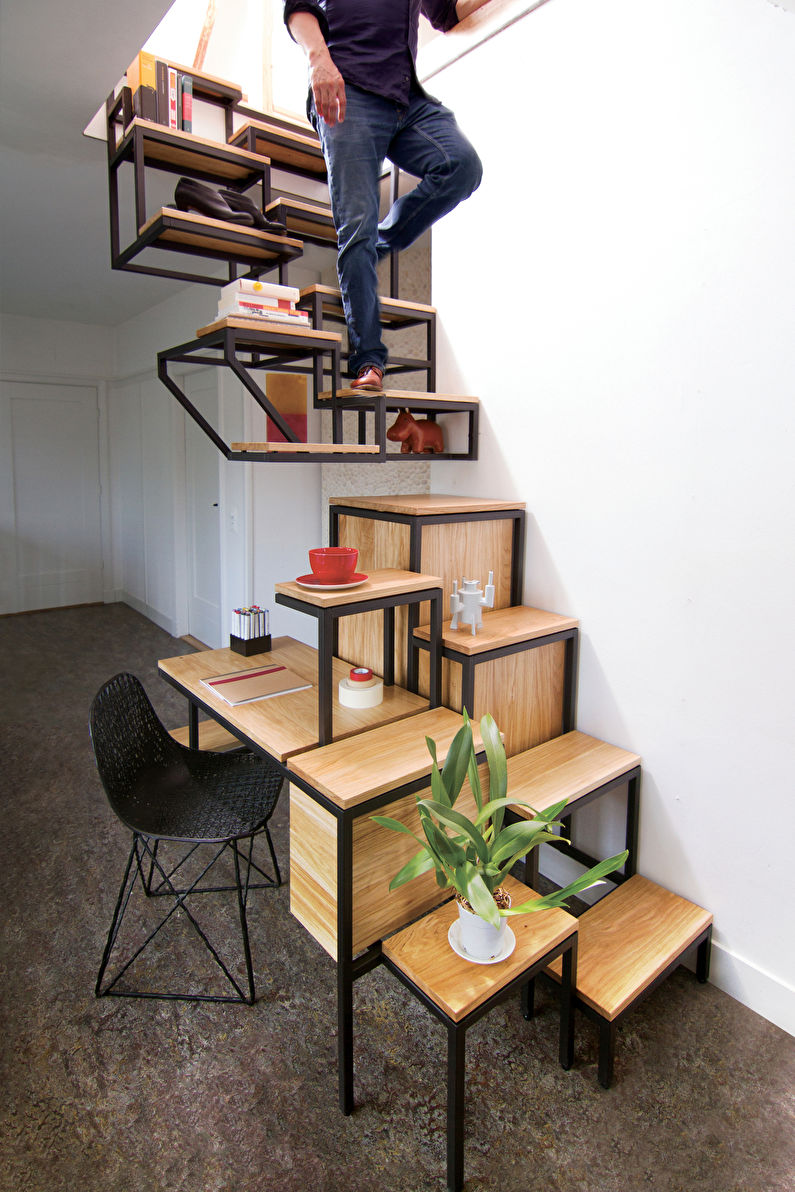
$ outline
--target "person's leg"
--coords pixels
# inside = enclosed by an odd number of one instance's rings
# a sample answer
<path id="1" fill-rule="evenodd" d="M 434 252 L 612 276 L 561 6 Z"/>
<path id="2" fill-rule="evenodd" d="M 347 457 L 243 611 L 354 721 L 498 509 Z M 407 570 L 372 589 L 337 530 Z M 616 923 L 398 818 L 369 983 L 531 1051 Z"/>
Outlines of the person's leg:
<path id="1" fill-rule="evenodd" d="M 378 300 L 376 239 L 378 234 L 379 180 L 382 164 L 397 123 L 397 110 L 394 104 L 348 85 L 346 115 L 343 122 L 331 127 L 315 115 L 315 122 L 328 170 L 330 198 L 338 240 L 338 277 L 348 332 L 350 353 L 348 365 L 350 374 L 355 377 L 364 365 L 374 364 L 383 371 L 388 354 L 382 339 Z"/>
<path id="2" fill-rule="evenodd" d="M 401 251 L 412 243 L 438 219 L 452 210 L 478 187 L 482 176 L 482 167 L 477 153 L 458 127 L 452 112 L 439 103 L 418 95 L 413 97 L 387 152 L 388 158 L 401 169 L 419 178 L 419 185 L 396 201 L 379 227 L 377 249 L 379 259 L 394 251 Z"/>

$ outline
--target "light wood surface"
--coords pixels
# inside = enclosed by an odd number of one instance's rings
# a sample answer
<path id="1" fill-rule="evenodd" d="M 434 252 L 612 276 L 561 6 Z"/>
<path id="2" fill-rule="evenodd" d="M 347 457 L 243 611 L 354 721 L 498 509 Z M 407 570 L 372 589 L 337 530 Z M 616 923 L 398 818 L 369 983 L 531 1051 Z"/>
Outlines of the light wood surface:
<path id="1" fill-rule="evenodd" d="M 437 576 L 391 568 L 382 568 L 368 573 L 368 579 L 358 587 L 340 590 L 318 590 L 305 588 L 293 581 L 275 583 L 275 591 L 320 608 L 326 608 L 350 605 L 377 599 L 414 593 L 441 586 L 441 581 Z"/>
<path id="2" fill-rule="evenodd" d="M 145 161 L 163 162 L 177 169 L 202 168 L 209 170 L 220 180 L 244 178 L 268 164 L 268 159 L 237 146 L 223 145 L 223 158 L 217 155 L 218 143 L 188 132 L 170 129 L 154 122 L 135 117 L 124 135 L 140 127 L 143 131 Z M 162 133 L 168 133 L 168 140 L 162 140 Z M 159 135 L 155 138 L 146 134 L 155 132 Z"/>
<path id="3" fill-rule="evenodd" d="M 339 537 L 340 545 L 354 545 L 359 551 L 357 570 L 369 574 L 383 568 L 407 569 L 410 561 L 410 533 L 408 525 L 363 518 L 349 518 L 342 516 L 340 520 Z M 338 654 L 353 665 L 368 666 L 380 675 L 383 662 L 383 619 L 381 613 L 371 612 L 358 615 L 355 620 L 345 618 L 339 623 Z M 407 608 L 399 607 L 395 611 L 395 648 L 394 667 L 395 681 L 402 686 L 406 684 L 406 628 L 408 616 Z"/>
<path id="4" fill-rule="evenodd" d="M 577 920 L 563 910 L 552 909 L 509 918 L 508 923 L 516 938 L 516 946 L 511 956 L 497 964 L 483 965 L 470 962 L 457 955 L 448 942 L 448 928 L 459 917 L 454 899 L 383 941 L 383 952 L 454 1021 L 460 1021 L 577 930 Z M 510 877 L 504 883 L 515 905 L 535 896 L 535 891 Z"/>
<path id="5" fill-rule="evenodd" d="M 277 338 L 281 336 L 296 335 L 319 344 L 341 342 L 341 337 L 335 333 L 317 331 L 301 325 L 280 323 L 262 318 L 246 318 L 235 316 L 227 316 L 199 329 L 196 333 L 197 337 L 225 328 L 231 328 L 261 333 L 260 337 L 264 336 Z M 258 343 L 252 339 L 252 343 Z"/>
<path id="6" fill-rule="evenodd" d="M 162 207 L 140 228 L 139 235 L 143 235 L 159 221 L 166 217 L 178 221 L 181 226 L 164 228 L 157 241 L 170 241 L 211 248 L 228 254 L 230 250 L 230 239 L 213 234 L 220 232 L 228 233 L 232 230 L 243 235 L 243 241 L 236 240 L 234 245 L 235 251 L 245 251 L 246 256 L 268 260 L 277 258 L 286 248 L 302 251 L 301 241 L 198 214 L 194 212 L 182 212 L 174 208 Z"/>
<path id="7" fill-rule="evenodd" d="M 419 493 L 421 494 L 400 494 L 365 496 L 351 496 L 329 497 L 329 503 L 345 505 L 353 508 L 370 509 L 377 512 L 396 513 L 417 516 L 427 516 L 488 511 L 517 510 L 525 510 L 525 503 L 485 498 L 452 495 Z"/>
<path id="8" fill-rule="evenodd" d="M 241 145 L 246 139 L 249 128 L 254 128 L 256 151 L 268 157 L 274 165 L 293 166 L 313 173 L 319 178 L 326 178 L 326 167 L 318 140 L 308 129 L 306 134 L 292 131 L 263 121 L 253 119 L 246 122 L 237 129 L 230 142 Z"/>
<path id="9" fill-rule="evenodd" d="M 289 199 L 282 197 L 268 204 L 265 212 L 269 218 L 280 221 L 285 224 L 289 232 L 296 235 L 304 235 L 320 238 L 330 243 L 336 244 L 337 234 L 329 207 Z"/>
<path id="10" fill-rule="evenodd" d="M 412 407 L 417 408 L 415 403 L 419 400 L 430 400 L 442 407 L 446 403 L 450 404 L 466 402 L 475 405 L 480 404 L 477 397 L 422 391 L 410 391 L 390 388 L 381 390 L 388 398 L 404 401 L 406 408 Z M 349 387 L 342 387 L 335 392 L 338 397 L 362 397 L 362 391 Z M 333 395 L 331 390 L 321 391 L 318 395 L 318 399 L 324 401 L 331 401 Z M 422 410 L 417 411 L 422 417 Z"/>
<path id="11" fill-rule="evenodd" d="M 558 642 L 481 663 L 476 666 L 473 708 L 466 710 L 478 721 L 487 712 L 493 716 L 503 735 L 508 757 L 559 735 L 563 728 L 565 644 Z M 443 660 L 443 703 L 459 711 L 462 705 L 461 666 L 454 661 Z M 422 683 L 427 671 L 427 657 L 421 656 L 420 690 L 428 690 Z"/>
<path id="12" fill-rule="evenodd" d="M 315 801 L 291 783 L 290 790 L 290 911 L 336 961 L 337 955 L 337 827 L 335 818 Z"/>
<path id="13" fill-rule="evenodd" d="M 281 440 L 272 442 L 234 442 L 230 444 L 230 449 L 234 451 L 268 454 L 282 454 L 295 453 L 320 456 L 334 454 L 345 454 L 353 457 L 357 456 L 378 454 L 380 448 L 376 445 L 359 445 L 324 443 L 309 443 L 305 442 L 291 443 Z"/>
<path id="14" fill-rule="evenodd" d="M 529 803 L 537 810 L 543 810 L 564 799 L 574 801 L 639 766 L 641 761 L 638 755 L 578 731 L 571 731 L 508 759 L 508 789 L 512 795 Z M 529 818 L 532 813 L 517 808 L 517 813 Z"/>
<path id="15" fill-rule="evenodd" d="M 579 918 L 579 942 L 577 984 L 577 995 L 610 1022 L 630 1005 L 712 923 L 712 915 L 706 910 L 639 875 L 635 875 L 599 901 Z M 560 978 L 560 962 L 550 965 L 550 972 Z"/>
<path id="16" fill-rule="evenodd" d="M 241 748 L 241 741 L 221 725 L 211 719 L 199 722 L 198 731 L 199 741 L 198 748 L 202 750 L 223 752 L 232 749 Z M 170 735 L 179 743 L 185 746 L 189 746 L 189 726 L 183 726 L 176 729 L 170 730 Z"/>
<path id="17" fill-rule="evenodd" d="M 462 717 L 446 708 L 428 709 L 411 717 L 361 734 L 354 743 L 338 741 L 292 758 L 290 769 L 342 809 L 352 808 L 374 796 L 430 774 L 432 762 L 425 740 L 427 735 L 436 742 L 439 761 L 443 763 L 453 738 L 462 725 Z M 473 725 L 476 749 L 482 744 L 478 727 Z"/>
<path id="18" fill-rule="evenodd" d="M 272 652 L 244 658 L 228 649 L 211 650 L 159 661 L 159 670 L 177 682 L 184 692 L 197 698 L 223 723 L 241 732 L 277 760 L 285 761 L 293 755 L 315 747 L 319 740 L 318 727 L 317 650 L 288 637 L 274 638 Z M 201 683 L 202 679 L 264 664 L 283 664 L 314 685 L 310 688 L 234 707 Z M 342 707 L 336 697 L 339 681 L 349 673 L 349 665 L 335 658 L 332 670 L 332 691 L 334 695 L 334 739 L 342 739 L 414 714 L 427 708 L 427 700 L 396 686 L 385 688 L 383 703 L 374 708 L 356 709 Z"/>
<path id="19" fill-rule="evenodd" d="M 436 313 L 436 308 L 430 305 L 379 295 L 381 321 L 397 321 L 410 319 L 411 315 L 416 313 L 432 315 Z M 323 301 L 323 309 L 325 313 L 343 317 L 343 310 L 340 291 L 332 287 L 320 284 L 315 284 L 301 289 L 300 300 L 304 300 L 316 294 L 321 294 Z"/>
<path id="20" fill-rule="evenodd" d="M 481 629 L 474 636 L 469 625 L 455 630 L 451 629 L 451 621 L 446 621 L 443 626 L 443 644 L 463 655 L 474 655 L 501 647 L 516 644 L 577 627 L 579 623 L 576 619 L 555 613 L 524 606 L 515 606 L 494 610 L 483 609 Z M 426 625 L 417 630 L 416 636 L 425 640 L 429 640 L 429 630 Z"/>

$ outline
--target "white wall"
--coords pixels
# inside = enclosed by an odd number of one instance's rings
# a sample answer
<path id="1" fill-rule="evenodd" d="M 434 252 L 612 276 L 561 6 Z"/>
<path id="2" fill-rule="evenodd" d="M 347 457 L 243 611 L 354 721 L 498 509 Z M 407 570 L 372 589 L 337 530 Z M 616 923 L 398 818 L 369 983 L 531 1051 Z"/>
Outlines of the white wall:
<path id="1" fill-rule="evenodd" d="M 579 727 L 639 752 L 643 758 L 640 871 L 714 911 L 713 981 L 789 1031 L 795 1030 L 795 956 L 786 941 L 792 896 L 793 769 L 791 676 L 793 588 L 792 409 L 795 380 L 795 164 L 790 150 L 795 102 L 795 16 L 762 0 L 674 0 L 654 6 L 630 0 L 553 0 L 432 80 L 482 154 L 486 173 L 480 192 L 434 230 L 433 297 L 442 321 L 440 389 L 479 394 L 485 415 L 478 464 L 433 465 L 432 489 L 524 499 L 529 515 L 525 601 L 582 619 Z"/>

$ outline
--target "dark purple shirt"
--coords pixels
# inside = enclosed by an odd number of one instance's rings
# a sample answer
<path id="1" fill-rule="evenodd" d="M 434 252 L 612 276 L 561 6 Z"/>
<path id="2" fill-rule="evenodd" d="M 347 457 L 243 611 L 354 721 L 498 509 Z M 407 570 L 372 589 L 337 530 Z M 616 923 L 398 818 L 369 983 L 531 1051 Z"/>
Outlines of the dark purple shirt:
<path id="1" fill-rule="evenodd" d="M 285 23 L 295 11 L 307 11 L 316 16 L 334 62 L 345 81 L 401 104 L 406 104 L 413 84 L 417 85 L 414 65 L 417 49 L 419 15 L 421 10 L 435 28 L 446 31 L 458 23 L 455 0 L 285 0 L 284 9 Z"/>

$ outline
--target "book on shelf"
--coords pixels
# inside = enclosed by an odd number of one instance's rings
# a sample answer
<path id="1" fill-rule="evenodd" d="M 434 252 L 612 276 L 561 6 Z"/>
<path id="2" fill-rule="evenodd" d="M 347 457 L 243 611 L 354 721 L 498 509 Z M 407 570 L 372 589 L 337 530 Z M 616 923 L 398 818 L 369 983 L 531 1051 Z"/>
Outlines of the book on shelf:
<path id="1" fill-rule="evenodd" d="M 239 302 L 233 303 L 220 303 L 218 307 L 217 318 L 233 317 L 242 318 L 249 318 L 264 322 L 276 322 L 303 327 L 309 327 L 309 321 L 306 312 L 295 311 L 291 312 Z"/>
<path id="2" fill-rule="evenodd" d="M 168 127 L 175 130 L 179 130 L 180 126 L 179 117 L 179 75 L 177 69 L 170 66 L 167 68 L 168 80 Z"/>
<path id="3" fill-rule="evenodd" d="M 271 298 L 277 298 L 294 303 L 300 298 L 300 290 L 295 287 L 280 285 L 276 283 L 264 282 L 249 278 L 240 278 L 222 287 L 221 292 L 221 300 L 224 301 L 228 298 L 237 294 L 256 295 Z"/>
<path id="4" fill-rule="evenodd" d="M 190 75 L 182 73 L 179 77 L 181 102 L 180 113 L 180 126 L 183 131 L 192 133 L 193 90 L 193 81 Z"/>
<path id="5" fill-rule="evenodd" d="M 132 95 L 132 105 L 134 115 L 154 122 L 158 121 L 157 92 L 157 71 L 155 55 L 141 50 L 127 69 L 127 82 Z"/>
<path id="6" fill-rule="evenodd" d="M 201 679 L 201 683 L 231 706 L 235 706 L 280 695 L 311 688 L 313 684 L 285 666 L 276 665 L 238 671 L 218 676 L 211 676 Z"/>

